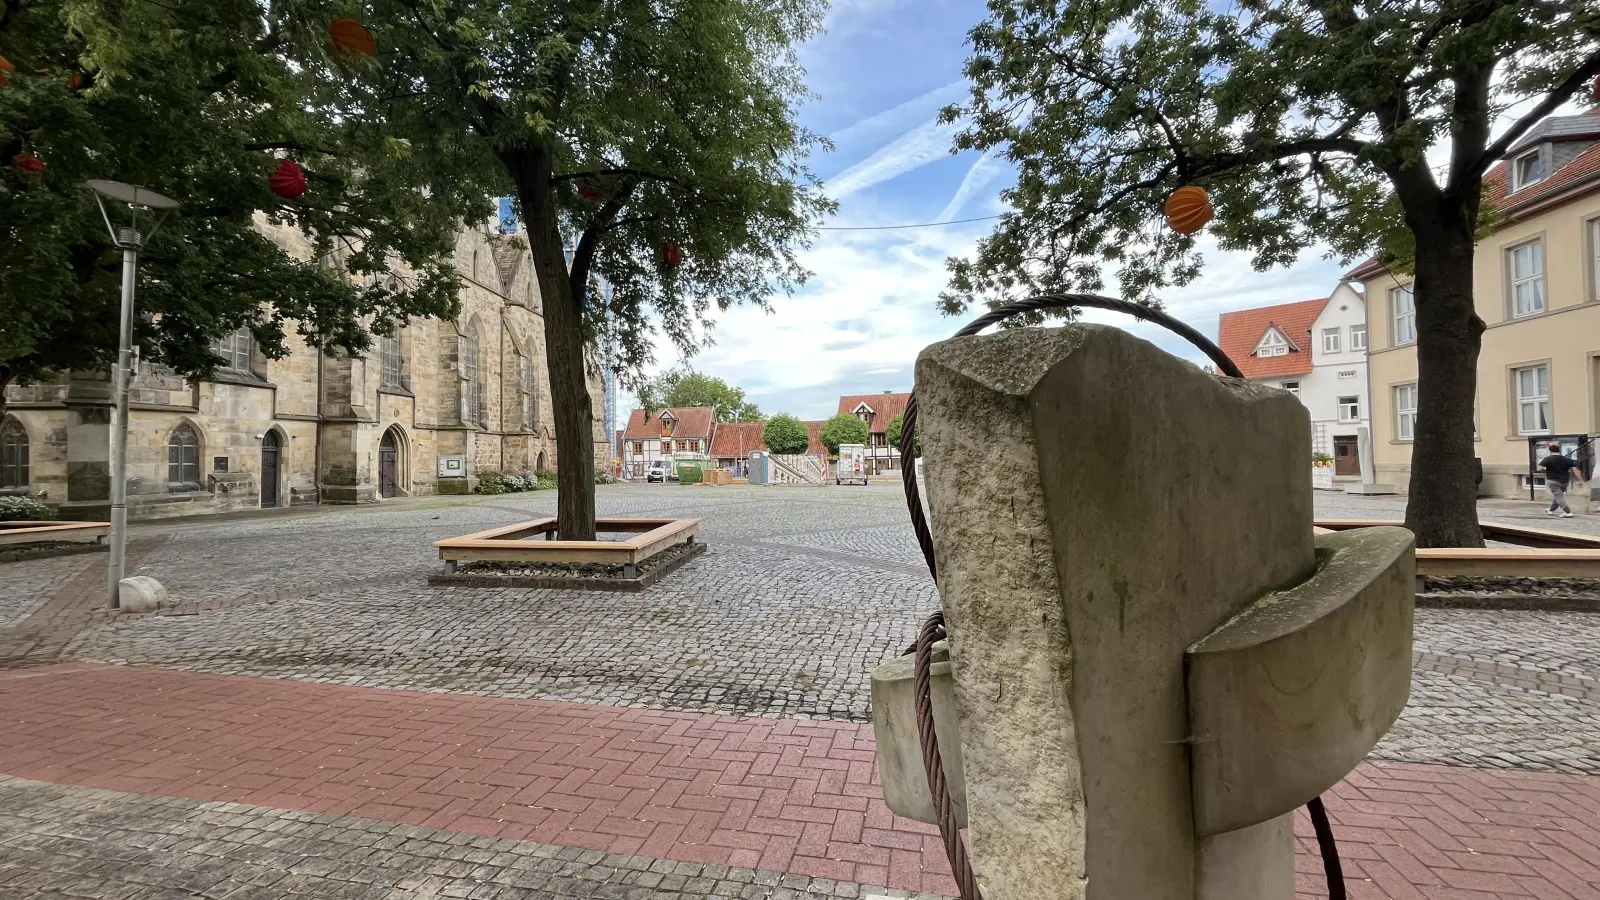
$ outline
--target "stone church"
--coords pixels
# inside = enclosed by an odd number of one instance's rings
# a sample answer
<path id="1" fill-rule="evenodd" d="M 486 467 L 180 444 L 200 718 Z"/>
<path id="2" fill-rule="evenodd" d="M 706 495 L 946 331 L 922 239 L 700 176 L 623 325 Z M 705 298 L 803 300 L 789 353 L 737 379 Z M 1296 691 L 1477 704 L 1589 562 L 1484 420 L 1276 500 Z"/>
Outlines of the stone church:
<path id="1" fill-rule="evenodd" d="M 132 384 L 128 462 L 129 518 L 150 518 L 319 503 L 368 503 L 396 497 L 469 492 L 482 471 L 529 473 L 558 466 L 539 292 L 529 252 L 487 226 L 463 229 L 454 260 L 464 281 L 458 320 L 413 319 L 394 337 L 376 339 L 366 357 L 325 356 L 289 334 L 287 358 L 266 359 L 245 329 L 217 343 L 214 351 L 228 362 L 208 381 L 190 381 L 160 366 L 144 365 Z M 64 518 L 102 520 L 108 515 L 111 388 L 107 372 L 71 372 L 49 382 L 7 388 L 8 415 L 0 423 L 0 493 L 26 493 L 56 505 Z M 589 388 L 595 413 L 596 464 L 603 467 L 612 457 L 600 419 L 604 386 L 592 376 Z M 261 227 L 290 252 L 310 255 L 300 233 L 261 222 Z"/>

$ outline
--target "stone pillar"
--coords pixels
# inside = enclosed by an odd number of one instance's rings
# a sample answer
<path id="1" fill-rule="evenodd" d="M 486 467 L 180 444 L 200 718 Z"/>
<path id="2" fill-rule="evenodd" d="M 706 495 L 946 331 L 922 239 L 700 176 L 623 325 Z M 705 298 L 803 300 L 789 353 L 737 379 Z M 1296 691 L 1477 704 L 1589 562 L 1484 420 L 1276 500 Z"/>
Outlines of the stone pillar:
<path id="1" fill-rule="evenodd" d="M 1375 460 L 1370 428 L 1366 426 L 1358 427 L 1358 450 L 1361 473 L 1361 483 L 1345 488 L 1347 493 L 1361 495 L 1391 495 L 1397 492 L 1393 485 L 1376 483 Z"/>
<path id="2" fill-rule="evenodd" d="M 1240 381 L 1216 378 L 1112 327 L 1070 326 L 950 340 L 926 349 L 916 364 L 928 499 L 947 626 L 959 740 L 940 739 L 965 776 L 951 781 L 967 820 L 973 865 L 987 899 L 1090 898 L 1097 900 L 1292 900 L 1292 811 L 1342 776 L 1397 715 L 1409 680 L 1410 604 L 1396 599 L 1408 588 L 1409 532 L 1384 528 L 1367 555 L 1313 544 L 1307 412 L 1290 394 Z M 875 674 L 874 700 L 886 794 L 897 813 L 916 815 L 907 799 L 902 722 L 893 724 L 899 662 Z M 1345 559 L 1380 586 L 1370 590 L 1348 571 L 1332 581 L 1315 578 L 1319 560 Z M 1274 591 L 1309 584 L 1295 603 L 1278 607 Z M 1304 740 L 1332 740 L 1335 750 L 1313 753 Z M 1276 716 L 1282 731 L 1252 720 L 1251 714 Z M 1264 620 L 1240 614 L 1267 608 Z"/>

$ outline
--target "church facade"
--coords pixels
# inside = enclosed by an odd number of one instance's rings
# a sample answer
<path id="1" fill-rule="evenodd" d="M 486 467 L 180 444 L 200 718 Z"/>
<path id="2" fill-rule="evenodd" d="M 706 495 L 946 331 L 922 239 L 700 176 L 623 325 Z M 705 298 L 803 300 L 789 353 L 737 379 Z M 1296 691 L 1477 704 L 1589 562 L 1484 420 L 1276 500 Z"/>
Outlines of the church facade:
<path id="1" fill-rule="evenodd" d="M 325 503 L 368 503 L 396 497 L 470 492 L 481 471 L 526 473 L 558 467 L 539 291 L 530 254 L 516 242 L 483 226 L 464 229 L 457 243 L 455 264 L 464 277 L 460 315 L 455 321 L 413 319 L 393 337 L 376 338 L 366 356 L 324 355 L 290 334 L 288 357 L 268 360 L 245 329 L 217 343 L 214 350 L 228 362 L 210 380 L 191 381 L 159 366 L 144 365 L 132 383 L 128 455 L 129 517 L 136 519 Z M 74 371 L 52 381 L 7 388 L 8 413 L 0 424 L 0 493 L 23 493 L 46 500 L 65 518 L 102 520 L 109 510 L 110 374 Z M 596 466 L 605 467 L 612 459 L 600 414 L 604 401 L 602 382 L 592 376 L 589 387 L 595 415 Z M 261 226 L 290 252 L 309 253 L 298 231 Z"/>

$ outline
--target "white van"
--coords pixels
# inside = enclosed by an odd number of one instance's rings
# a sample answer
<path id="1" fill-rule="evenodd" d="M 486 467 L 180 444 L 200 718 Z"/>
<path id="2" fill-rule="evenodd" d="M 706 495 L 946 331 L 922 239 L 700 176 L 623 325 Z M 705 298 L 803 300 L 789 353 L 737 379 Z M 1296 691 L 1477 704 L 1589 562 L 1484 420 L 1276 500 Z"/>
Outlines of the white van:
<path id="1" fill-rule="evenodd" d="M 851 483 L 864 485 L 868 484 L 865 446 L 857 444 L 845 444 L 840 446 L 838 459 L 836 465 L 836 485 Z"/>
<path id="2" fill-rule="evenodd" d="M 665 483 L 670 479 L 675 479 L 671 459 L 656 459 L 651 462 L 645 477 L 646 483 Z"/>

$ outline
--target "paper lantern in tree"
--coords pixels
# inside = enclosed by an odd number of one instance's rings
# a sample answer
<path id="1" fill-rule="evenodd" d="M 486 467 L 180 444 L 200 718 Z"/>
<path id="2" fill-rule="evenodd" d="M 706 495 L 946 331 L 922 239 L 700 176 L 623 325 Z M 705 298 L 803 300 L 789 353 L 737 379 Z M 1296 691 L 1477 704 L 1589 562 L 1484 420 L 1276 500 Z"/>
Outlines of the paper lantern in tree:
<path id="1" fill-rule="evenodd" d="M 23 152 L 15 155 L 12 159 L 12 164 L 14 168 L 28 176 L 32 180 L 37 180 L 46 166 L 45 162 L 31 153 Z"/>
<path id="2" fill-rule="evenodd" d="M 270 189 L 277 195 L 289 199 L 295 199 L 304 194 L 307 188 L 307 181 L 304 171 L 291 159 L 285 158 L 280 161 L 268 180 Z"/>
<path id="3" fill-rule="evenodd" d="M 581 198 L 587 201 L 592 201 L 597 200 L 600 196 L 600 191 L 596 183 L 591 179 L 584 179 L 579 184 L 578 189 L 578 193 Z"/>
<path id="4" fill-rule="evenodd" d="M 1174 191 L 1165 203 L 1165 214 L 1168 225 L 1177 233 L 1187 235 L 1198 231 L 1212 219 L 1213 210 L 1209 197 L 1205 189 L 1192 185 L 1185 185 Z"/>
<path id="5" fill-rule="evenodd" d="M 67 83 L 70 89 L 74 91 L 81 90 L 89 85 L 90 79 L 86 73 L 78 72 L 73 72 L 68 75 Z"/>
<path id="6" fill-rule="evenodd" d="M 1600 76 L 1597 76 L 1592 86 L 1592 96 L 1595 103 L 1600 105 Z M 4 83 L 1 79 L 0 83 Z"/>
<path id="7" fill-rule="evenodd" d="M 668 243 L 662 247 L 663 261 L 670 267 L 676 267 L 681 264 L 683 256 L 683 252 L 680 246 L 674 243 Z"/>
<path id="8" fill-rule="evenodd" d="M 345 56 L 355 55 L 373 57 L 376 52 L 375 42 L 371 33 L 358 21 L 348 18 L 336 18 L 329 23 L 328 31 L 336 53 Z"/>
<path id="9" fill-rule="evenodd" d="M 14 66 L 5 56 L 0 56 L 0 86 L 4 86 L 9 82 L 6 73 L 16 71 Z"/>

